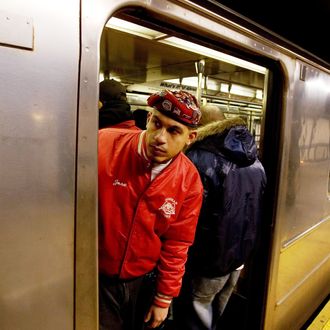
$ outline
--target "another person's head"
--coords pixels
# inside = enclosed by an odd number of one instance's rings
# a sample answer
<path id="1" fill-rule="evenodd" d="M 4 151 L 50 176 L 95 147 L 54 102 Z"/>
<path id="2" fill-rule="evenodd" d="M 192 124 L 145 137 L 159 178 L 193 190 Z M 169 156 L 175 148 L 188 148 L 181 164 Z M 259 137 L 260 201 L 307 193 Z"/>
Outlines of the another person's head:
<path id="1" fill-rule="evenodd" d="M 174 157 L 195 139 L 197 134 L 196 129 L 201 117 L 201 112 L 196 98 L 190 93 L 182 91 L 174 91 L 164 90 L 160 92 L 152 95 L 148 99 L 148 105 L 154 108 L 149 114 L 147 121 L 146 137 L 147 155 L 154 163 L 164 163 Z"/>
<path id="2" fill-rule="evenodd" d="M 133 117 L 135 121 L 135 125 L 141 129 L 144 130 L 146 129 L 147 119 L 147 118 L 149 111 L 144 109 L 137 109 L 133 111 Z"/>
<path id="3" fill-rule="evenodd" d="M 121 101 L 126 101 L 126 87 L 124 86 L 119 82 L 113 79 L 110 80 L 108 79 L 102 81 L 99 85 L 99 99 L 102 103 L 103 104 L 106 102 L 116 101 L 120 100 Z"/>
<path id="4" fill-rule="evenodd" d="M 200 126 L 204 126 L 212 122 L 226 119 L 225 115 L 219 107 L 215 105 L 211 105 L 207 104 L 203 106 L 201 106 L 202 117 L 199 124 Z"/>
<path id="5" fill-rule="evenodd" d="M 126 99 L 126 87 L 119 82 L 112 79 L 106 79 L 99 84 L 99 129 L 110 127 L 133 119 L 133 115 L 131 111 L 130 105 Z"/>

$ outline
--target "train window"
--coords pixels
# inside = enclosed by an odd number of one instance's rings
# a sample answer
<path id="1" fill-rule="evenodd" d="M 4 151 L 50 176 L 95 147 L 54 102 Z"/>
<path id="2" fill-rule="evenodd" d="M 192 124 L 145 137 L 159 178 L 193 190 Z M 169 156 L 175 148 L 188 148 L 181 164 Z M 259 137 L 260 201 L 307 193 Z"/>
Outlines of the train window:
<path id="1" fill-rule="evenodd" d="M 266 69 L 260 66 L 224 53 L 187 40 L 168 31 L 165 32 L 140 20 L 135 25 L 134 20 L 125 19 L 121 16 L 110 18 L 104 29 L 101 40 L 101 47 L 100 80 L 109 78 L 117 80 L 126 86 L 128 102 L 130 103 L 132 112 L 140 108 L 148 110 L 146 101 L 149 95 L 162 89 L 182 89 L 194 93 L 202 104 L 211 103 L 221 108 L 227 117 L 240 116 L 246 120 L 251 131 L 255 136 L 258 144 L 260 139 L 260 127 L 264 111 L 264 85 Z"/>

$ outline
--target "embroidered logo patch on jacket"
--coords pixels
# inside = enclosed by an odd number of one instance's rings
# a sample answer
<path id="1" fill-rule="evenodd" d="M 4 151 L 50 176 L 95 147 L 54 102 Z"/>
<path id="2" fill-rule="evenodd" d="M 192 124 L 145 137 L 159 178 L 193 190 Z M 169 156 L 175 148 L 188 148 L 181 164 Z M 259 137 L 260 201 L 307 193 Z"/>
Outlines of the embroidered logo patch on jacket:
<path id="1" fill-rule="evenodd" d="M 158 209 L 163 211 L 163 215 L 167 218 L 170 218 L 171 215 L 175 215 L 175 205 L 178 203 L 172 198 L 166 198 L 164 204 Z"/>

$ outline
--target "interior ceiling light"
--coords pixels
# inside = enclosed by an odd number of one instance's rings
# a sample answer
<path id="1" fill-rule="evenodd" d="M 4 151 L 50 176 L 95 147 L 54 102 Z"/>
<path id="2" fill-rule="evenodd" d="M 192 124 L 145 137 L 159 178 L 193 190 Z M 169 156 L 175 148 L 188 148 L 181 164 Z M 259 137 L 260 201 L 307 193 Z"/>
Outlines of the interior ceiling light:
<path id="1" fill-rule="evenodd" d="M 227 83 L 221 83 L 220 86 L 220 91 L 224 93 L 229 93 L 229 84 Z"/>
<path id="2" fill-rule="evenodd" d="M 163 39 L 158 42 L 170 45 L 202 55 L 222 61 L 228 63 L 244 68 L 248 69 L 252 71 L 264 74 L 266 73 L 266 68 L 244 60 L 235 57 L 200 45 L 191 42 L 175 37 L 170 37 Z"/>
<path id="3" fill-rule="evenodd" d="M 179 79 L 170 79 L 164 80 L 164 82 L 169 83 L 176 84 L 184 86 L 186 86 L 197 87 L 198 83 L 198 77 L 194 76 L 192 77 L 186 77 L 182 78 L 181 83 L 181 85 Z"/>
<path id="4" fill-rule="evenodd" d="M 209 90 L 218 91 L 219 89 L 219 85 L 216 80 L 212 79 L 207 77 L 205 84 L 206 89 Z"/>
<path id="5" fill-rule="evenodd" d="M 232 84 L 230 88 L 230 93 L 233 94 L 248 97 L 255 97 L 255 91 L 254 89 L 239 85 L 235 84 Z"/>
<path id="6" fill-rule="evenodd" d="M 198 84 L 198 77 L 194 76 L 192 77 L 184 77 L 182 80 L 182 84 L 185 85 L 195 87 L 197 88 Z"/>
<path id="7" fill-rule="evenodd" d="M 248 106 L 249 108 L 262 109 L 262 106 L 260 105 L 252 104 L 248 104 Z"/>
<path id="8" fill-rule="evenodd" d="M 244 107 L 248 104 L 245 103 L 237 102 L 229 102 L 227 103 L 231 106 L 235 106 Z"/>
<path id="9" fill-rule="evenodd" d="M 263 91 L 259 89 L 257 89 L 256 92 L 256 96 L 254 96 L 258 99 L 262 100 L 263 98 Z"/>
<path id="10" fill-rule="evenodd" d="M 111 17 L 109 21 L 107 22 L 106 27 L 110 28 L 124 32 L 142 37 L 148 39 L 154 39 L 159 38 L 162 36 L 167 36 L 158 31 L 147 28 L 140 25 L 129 22 L 115 17 Z"/>
<path id="11" fill-rule="evenodd" d="M 193 52 L 207 57 L 212 58 L 256 72 L 263 74 L 267 73 L 266 72 L 266 68 L 244 60 L 235 57 L 200 45 L 175 37 L 171 37 L 158 31 L 154 30 L 123 20 L 119 19 L 115 17 L 111 17 L 109 21 L 107 22 L 106 27 L 115 29 L 124 32 L 142 37 L 147 39 L 154 40 L 161 43 L 167 44 L 174 47 Z"/>
<path id="12" fill-rule="evenodd" d="M 179 85 L 180 84 L 180 80 L 177 78 L 175 79 L 168 79 L 164 80 L 164 82 L 173 83 L 174 84 L 178 84 Z"/>

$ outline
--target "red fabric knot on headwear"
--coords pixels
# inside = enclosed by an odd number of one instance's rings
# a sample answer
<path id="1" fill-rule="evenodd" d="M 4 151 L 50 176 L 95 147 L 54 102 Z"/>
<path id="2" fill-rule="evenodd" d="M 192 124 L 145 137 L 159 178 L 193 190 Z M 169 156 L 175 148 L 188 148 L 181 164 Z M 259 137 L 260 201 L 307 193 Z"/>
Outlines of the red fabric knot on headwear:
<path id="1" fill-rule="evenodd" d="M 153 107 L 165 115 L 184 124 L 188 126 L 195 127 L 197 126 L 200 120 L 201 116 L 201 112 L 197 101 L 194 95 L 184 91 L 176 91 L 164 90 L 150 96 L 147 101 L 149 106 Z"/>

